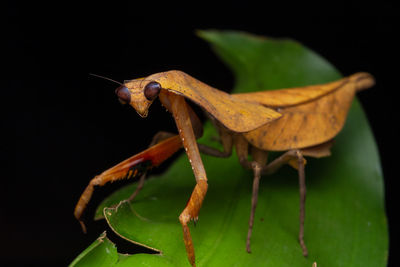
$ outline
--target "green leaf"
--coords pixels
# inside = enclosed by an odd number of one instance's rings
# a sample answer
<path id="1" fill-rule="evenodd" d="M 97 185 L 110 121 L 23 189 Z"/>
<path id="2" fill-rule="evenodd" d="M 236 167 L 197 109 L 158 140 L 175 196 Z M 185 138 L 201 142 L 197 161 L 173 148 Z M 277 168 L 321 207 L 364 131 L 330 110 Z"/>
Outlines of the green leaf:
<path id="1" fill-rule="evenodd" d="M 111 241 L 107 239 L 105 231 L 101 236 L 86 249 L 70 264 L 70 267 L 89 266 L 99 266 L 97 267 L 105 266 L 103 267 L 113 266 L 118 260 L 118 255 L 117 250 L 115 246 Z"/>
<path id="2" fill-rule="evenodd" d="M 252 173 L 240 167 L 236 154 L 225 160 L 202 155 L 209 182 L 209 189 L 201 210 L 198 223 L 190 226 L 195 249 L 197 266 L 311 266 L 315 260 L 319 266 L 385 266 L 387 261 L 388 245 L 387 225 L 383 199 L 383 179 L 376 144 L 359 102 L 355 99 L 343 131 L 337 136 L 331 157 L 320 159 L 309 159 L 306 168 L 307 194 L 305 228 L 305 239 L 310 255 L 304 258 L 297 240 L 299 221 L 299 200 L 297 172 L 286 165 L 275 174 L 261 178 L 258 203 L 252 239 L 252 253 L 248 254 L 245 249 L 251 199 Z M 123 188 L 106 199 L 99 207 L 96 217 L 101 217 L 102 209 L 111 228 L 125 238 L 158 250 L 161 254 L 137 254 L 125 257 L 114 266 L 121 266 L 129 262 L 130 266 L 189 266 L 182 238 L 182 230 L 178 219 L 196 183 L 187 156 L 183 153 L 162 176 L 150 178 L 132 204 L 122 202 L 115 208 L 107 208 L 126 198 L 133 192 L 136 184 Z M 238 32 L 200 31 L 199 35 L 210 43 L 215 51 L 235 73 L 236 81 L 235 92 L 245 92 L 322 83 L 337 79 L 341 76 L 334 67 L 321 57 L 295 41 L 269 39 Z M 216 147 L 221 146 L 213 139 L 218 133 L 206 122 L 204 135 L 199 142 Z M 77 259 L 77 263 L 99 260 L 88 254 L 89 247 Z M 98 251 L 97 257 L 105 257 Z"/>

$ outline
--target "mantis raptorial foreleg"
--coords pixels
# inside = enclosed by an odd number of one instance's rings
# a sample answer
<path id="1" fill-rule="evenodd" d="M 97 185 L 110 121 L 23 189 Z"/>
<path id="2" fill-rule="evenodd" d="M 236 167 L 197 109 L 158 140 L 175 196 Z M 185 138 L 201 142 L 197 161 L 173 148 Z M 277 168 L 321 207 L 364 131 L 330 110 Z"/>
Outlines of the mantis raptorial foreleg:
<path id="1" fill-rule="evenodd" d="M 196 181 L 196 185 L 185 208 L 179 216 L 179 220 L 183 229 L 184 241 L 189 261 L 195 267 L 195 253 L 189 228 L 187 224 L 192 220 L 197 221 L 198 219 L 198 215 L 208 188 L 206 173 L 201 159 L 191 121 L 184 97 L 171 93 L 167 92 L 164 94 L 160 94 L 160 99 L 165 106 L 170 106 L 179 132 L 179 134 L 193 170 Z"/>
<path id="2" fill-rule="evenodd" d="M 84 211 L 93 193 L 95 186 L 102 186 L 107 183 L 142 175 L 142 177 L 147 170 L 154 166 L 157 166 L 164 161 L 181 148 L 182 144 L 179 136 L 173 136 L 166 139 L 142 152 L 131 157 L 98 175 L 90 181 L 81 196 L 75 208 L 74 213 L 75 217 L 79 220 L 83 231 L 86 232 L 86 228 L 81 218 Z"/>
<path id="3" fill-rule="evenodd" d="M 169 132 L 161 131 L 157 133 L 156 133 L 153 138 L 150 144 L 149 143 L 149 148 L 171 137 L 176 136 L 175 134 Z M 133 201 L 143 187 L 147 175 L 147 171 L 143 173 L 140 178 L 137 186 L 135 190 L 132 194 L 126 201 L 131 202 Z"/>

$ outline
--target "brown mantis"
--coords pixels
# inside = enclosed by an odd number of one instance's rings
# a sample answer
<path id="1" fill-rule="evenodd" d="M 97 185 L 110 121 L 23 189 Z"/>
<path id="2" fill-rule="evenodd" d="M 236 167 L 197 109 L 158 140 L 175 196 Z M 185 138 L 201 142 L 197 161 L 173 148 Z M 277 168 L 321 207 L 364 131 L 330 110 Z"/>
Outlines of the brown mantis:
<path id="1" fill-rule="evenodd" d="M 234 146 L 241 165 L 252 170 L 254 174 L 251 210 L 246 246 L 247 252 L 251 251 L 250 244 L 258 193 L 259 182 L 262 174 L 271 174 L 283 165 L 288 164 L 298 169 L 300 194 L 300 219 L 299 240 L 304 256 L 308 254 L 304 239 L 304 227 L 306 190 L 304 169 L 305 161 L 304 156 L 319 157 L 329 156 L 333 138 L 342 130 L 349 109 L 356 92 L 373 86 L 374 80 L 370 74 L 358 73 L 334 82 L 320 85 L 243 94 L 227 94 L 209 86 L 180 71 L 169 71 L 151 75 L 145 78 L 132 80 L 115 89 L 119 99 L 135 108 L 140 116 L 145 117 L 152 102 L 158 97 L 164 107 L 173 114 L 180 136 L 162 133 L 156 137 L 154 142 L 158 144 L 126 160 L 92 179 L 76 206 L 75 215 L 85 230 L 81 217 L 96 185 L 101 186 L 108 182 L 142 174 L 137 190 L 130 199 L 131 201 L 143 185 L 145 171 L 150 168 L 159 164 L 174 153 L 183 145 L 186 151 L 196 179 L 196 185 L 186 206 L 179 217 L 183 230 L 184 241 L 189 261 L 195 267 L 194 248 L 188 224 L 192 220 L 197 221 L 199 212 L 208 187 L 206 173 L 200 156 L 200 152 L 220 157 L 230 156 Z M 218 130 L 223 147 L 223 151 L 197 144 L 196 139 L 202 135 L 202 126 L 196 115 L 184 99 L 189 99 L 204 109 Z M 268 151 L 286 151 L 278 158 L 267 164 Z M 253 161 L 248 161 L 249 152 Z"/>

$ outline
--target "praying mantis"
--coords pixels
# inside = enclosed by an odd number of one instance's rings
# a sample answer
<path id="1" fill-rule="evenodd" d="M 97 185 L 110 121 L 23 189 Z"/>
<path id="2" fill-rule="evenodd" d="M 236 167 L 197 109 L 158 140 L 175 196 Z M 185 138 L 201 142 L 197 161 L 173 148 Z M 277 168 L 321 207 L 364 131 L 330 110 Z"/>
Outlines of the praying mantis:
<path id="1" fill-rule="evenodd" d="M 357 73 L 342 79 L 325 84 L 295 88 L 231 95 L 211 87 L 180 71 L 173 70 L 154 74 L 144 78 L 131 80 L 120 85 L 115 91 L 120 101 L 131 105 L 141 117 L 146 117 L 150 106 L 157 97 L 165 108 L 173 114 L 179 135 L 162 132 L 156 135 L 150 148 L 129 158 L 92 179 L 81 196 L 76 206 L 74 215 L 79 220 L 84 231 L 86 230 L 81 218 L 96 186 L 102 186 L 109 182 L 136 176 L 140 176 L 139 186 L 128 200 L 132 200 L 143 186 L 146 171 L 151 168 L 160 164 L 183 146 L 186 152 L 197 183 L 187 203 L 179 218 L 183 231 L 183 237 L 188 259 L 191 265 L 195 267 L 195 253 L 188 223 L 192 220 L 196 222 L 208 188 L 207 175 L 200 156 L 200 152 L 218 157 L 227 157 L 231 155 L 234 146 L 240 163 L 244 168 L 252 170 L 254 175 L 249 223 L 246 244 L 246 251 L 251 253 L 251 238 L 261 176 L 274 173 L 284 164 L 288 164 L 298 170 L 300 202 L 299 223 L 299 242 L 304 256 L 309 255 L 304 240 L 304 226 L 306 189 L 304 168 L 306 163 L 305 156 L 318 158 L 329 156 L 334 137 L 339 133 L 345 123 L 348 111 L 356 92 L 374 86 L 374 78 L 369 73 Z M 223 148 L 222 151 L 196 143 L 196 139 L 202 135 L 202 124 L 185 99 L 191 100 L 205 111 L 218 131 Z M 268 164 L 268 151 L 282 151 L 282 155 Z M 252 161 L 247 160 L 250 153 Z"/>

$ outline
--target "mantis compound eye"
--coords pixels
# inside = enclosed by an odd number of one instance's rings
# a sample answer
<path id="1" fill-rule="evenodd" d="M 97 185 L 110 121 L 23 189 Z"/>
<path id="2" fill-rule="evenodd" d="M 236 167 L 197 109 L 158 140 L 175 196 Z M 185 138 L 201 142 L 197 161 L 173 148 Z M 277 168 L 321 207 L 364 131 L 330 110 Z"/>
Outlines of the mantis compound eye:
<path id="1" fill-rule="evenodd" d="M 154 82 L 154 81 L 147 84 L 144 89 L 144 94 L 146 98 L 150 101 L 154 100 L 158 95 L 161 89 L 161 85 L 157 82 Z"/>
<path id="2" fill-rule="evenodd" d="M 115 92 L 117 95 L 120 101 L 126 104 L 126 103 L 130 103 L 131 98 L 131 94 L 129 90 L 126 86 L 122 85 L 116 89 Z"/>

